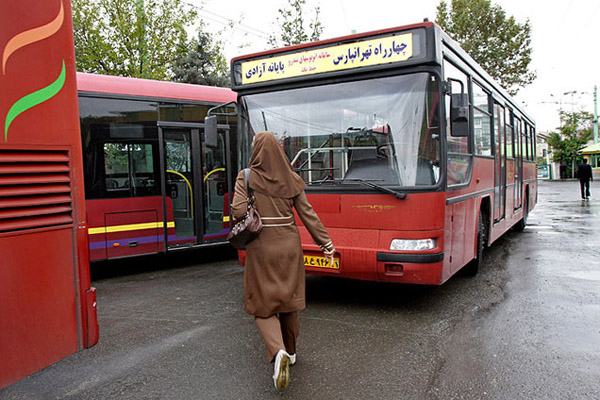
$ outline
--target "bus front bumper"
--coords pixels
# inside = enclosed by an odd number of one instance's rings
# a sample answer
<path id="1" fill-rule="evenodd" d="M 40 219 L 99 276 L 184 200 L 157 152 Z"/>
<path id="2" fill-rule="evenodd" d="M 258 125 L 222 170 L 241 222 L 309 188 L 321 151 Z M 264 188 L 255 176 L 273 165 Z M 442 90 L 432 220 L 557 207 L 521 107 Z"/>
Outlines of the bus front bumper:
<path id="1" fill-rule="evenodd" d="M 324 268 L 316 266 L 312 266 L 307 263 L 307 257 L 314 258 L 322 255 L 320 251 L 310 246 L 304 247 L 306 273 L 335 276 L 354 279 L 413 284 L 440 285 L 443 281 L 443 264 L 444 252 L 428 253 L 402 253 L 377 251 L 377 249 L 337 248 L 336 257 L 339 261 L 338 268 Z"/>

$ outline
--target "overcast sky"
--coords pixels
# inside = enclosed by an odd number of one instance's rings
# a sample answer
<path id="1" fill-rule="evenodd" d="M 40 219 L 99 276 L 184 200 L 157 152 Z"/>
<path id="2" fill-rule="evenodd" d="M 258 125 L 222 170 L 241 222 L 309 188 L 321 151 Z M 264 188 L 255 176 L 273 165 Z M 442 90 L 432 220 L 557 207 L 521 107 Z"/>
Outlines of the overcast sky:
<path id="1" fill-rule="evenodd" d="M 532 26 L 533 59 L 531 67 L 538 74 L 535 82 L 519 92 L 515 99 L 524 103 L 525 110 L 535 119 L 539 132 L 551 131 L 559 125 L 558 112 L 560 107 L 567 111 L 583 109 L 590 112 L 594 111 L 593 96 L 594 85 L 600 85 L 600 0 L 565 0 L 559 1 L 537 0 L 497 0 L 492 2 L 499 5 L 509 14 L 522 23 L 529 19 Z M 306 0 L 305 19 L 313 19 L 315 6 L 319 6 L 321 11 L 319 19 L 324 27 L 322 39 L 332 38 L 350 34 L 354 29 L 357 33 L 421 22 L 425 17 L 434 22 L 438 0 Z M 288 5 L 288 0 L 227 0 L 186 0 L 190 3 L 202 7 L 200 15 L 213 32 L 227 29 L 221 38 L 226 43 L 225 54 L 229 58 L 268 49 L 266 37 L 274 31 L 279 9 Z M 226 28 L 226 18 L 234 22 L 234 30 Z"/>

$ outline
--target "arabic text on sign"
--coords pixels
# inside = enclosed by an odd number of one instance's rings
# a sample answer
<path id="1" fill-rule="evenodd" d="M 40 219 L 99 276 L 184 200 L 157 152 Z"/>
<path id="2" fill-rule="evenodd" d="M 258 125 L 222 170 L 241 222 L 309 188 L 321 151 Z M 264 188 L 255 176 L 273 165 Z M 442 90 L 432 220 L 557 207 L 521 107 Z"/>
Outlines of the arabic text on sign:
<path id="1" fill-rule="evenodd" d="M 409 60 L 413 55 L 413 33 L 403 34 L 340 45 L 297 53 L 274 56 L 266 60 L 255 60 L 242 62 L 242 84 L 254 83 L 346 69 Z"/>

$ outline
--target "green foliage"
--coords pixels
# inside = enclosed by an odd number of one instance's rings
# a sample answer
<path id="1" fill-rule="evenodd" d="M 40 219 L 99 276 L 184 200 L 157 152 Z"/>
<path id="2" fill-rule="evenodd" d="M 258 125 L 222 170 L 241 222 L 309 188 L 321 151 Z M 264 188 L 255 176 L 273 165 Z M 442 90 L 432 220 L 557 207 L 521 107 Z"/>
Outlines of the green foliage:
<path id="1" fill-rule="evenodd" d="M 226 60 L 222 53 L 222 43 L 219 41 L 213 42 L 212 36 L 203 30 L 199 30 L 197 39 L 192 39 L 188 46 L 191 50 L 177 59 L 173 68 L 174 76 L 174 80 L 178 82 L 214 86 L 229 87 L 230 83 L 229 72 Z"/>
<path id="2" fill-rule="evenodd" d="M 188 52 L 186 29 L 193 24 L 197 16 L 195 10 L 186 6 L 183 0 L 72 0 L 75 49 L 77 67 L 78 71 L 112 75 L 167 80 L 171 78 L 174 61 Z"/>
<path id="3" fill-rule="evenodd" d="M 441 0 L 437 8 L 436 23 L 460 44 L 462 48 L 512 95 L 516 94 L 520 88 L 530 84 L 535 79 L 536 74 L 528 70 L 531 59 L 531 26 L 528 19 L 524 24 L 518 23 L 513 16 L 507 16 L 505 11 L 499 6 L 491 4 L 491 0 L 451 0 L 450 9 L 445 0 Z"/>
<path id="4" fill-rule="evenodd" d="M 319 41 L 324 28 L 319 20 L 320 7 L 315 7 L 315 15 L 313 21 L 309 23 L 307 30 L 305 24 L 303 13 L 303 8 L 306 4 L 306 0 L 287 0 L 291 10 L 284 8 L 278 9 L 279 14 L 275 24 L 281 27 L 281 31 L 279 35 L 274 34 L 269 36 L 268 44 L 274 48 L 284 46 L 290 46 L 312 41 Z M 310 32 L 310 35 L 306 32 Z"/>
<path id="5" fill-rule="evenodd" d="M 105 143 L 104 147 L 105 155 L 105 165 L 111 170 L 106 172 L 110 174 L 117 174 L 119 173 L 124 174 L 128 173 L 129 169 L 128 167 L 129 163 L 127 145 L 125 144 L 109 143 Z"/>
<path id="6" fill-rule="evenodd" d="M 586 146 L 593 134 L 593 114 L 583 111 L 570 113 L 562 111 L 560 112 L 561 122 L 561 126 L 557 128 L 557 131 L 549 134 L 547 142 L 552 151 L 552 161 L 566 165 L 570 168 L 582 162 L 583 156 L 579 153 L 582 148 Z M 571 169 L 571 174 L 573 173 L 573 169 Z"/>

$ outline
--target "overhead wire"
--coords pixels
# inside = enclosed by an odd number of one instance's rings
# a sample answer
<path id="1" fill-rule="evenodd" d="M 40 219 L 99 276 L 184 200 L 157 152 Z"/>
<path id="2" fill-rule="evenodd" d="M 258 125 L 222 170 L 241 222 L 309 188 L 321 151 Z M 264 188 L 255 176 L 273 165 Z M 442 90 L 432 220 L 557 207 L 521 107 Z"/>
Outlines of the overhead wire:
<path id="1" fill-rule="evenodd" d="M 201 14 L 203 14 L 203 18 L 207 19 L 213 22 L 226 26 L 230 27 L 235 30 L 239 30 L 246 33 L 259 37 L 263 39 L 269 39 L 269 34 L 258 29 L 241 23 L 230 18 L 221 15 L 203 8 L 194 4 L 187 2 L 183 2 L 186 4 L 194 8 Z M 227 22 L 220 21 L 214 18 L 215 17 L 219 18 Z M 206 14 L 211 15 L 206 17 Z"/>

